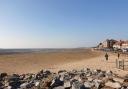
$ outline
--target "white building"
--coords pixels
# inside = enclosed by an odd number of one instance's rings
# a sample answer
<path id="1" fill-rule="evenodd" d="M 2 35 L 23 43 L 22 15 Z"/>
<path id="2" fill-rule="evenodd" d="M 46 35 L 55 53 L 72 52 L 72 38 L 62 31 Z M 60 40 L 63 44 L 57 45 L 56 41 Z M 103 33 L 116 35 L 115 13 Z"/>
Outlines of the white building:
<path id="1" fill-rule="evenodd" d="M 122 49 L 128 49 L 128 41 L 125 41 L 122 45 Z"/>

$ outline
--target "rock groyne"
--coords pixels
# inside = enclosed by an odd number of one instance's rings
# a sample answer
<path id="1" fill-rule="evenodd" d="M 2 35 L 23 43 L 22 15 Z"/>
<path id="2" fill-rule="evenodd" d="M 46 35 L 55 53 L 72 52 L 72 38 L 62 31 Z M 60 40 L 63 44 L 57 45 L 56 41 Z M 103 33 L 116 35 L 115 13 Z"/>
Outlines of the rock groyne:
<path id="1" fill-rule="evenodd" d="M 126 76 L 123 78 L 120 77 L 115 74 L 111 71 L 103 71 L 99 69 L 95 70 L 92 70 L 88 68 L 83 68 L 85 69 L 77 70 L 73 70 L 69 71 L 63 70 L 58 71 L 58 73 L 54 73 L 48 70 L 42 70 L 39 72 L 35 74 L 30 73 L 26 74 L 18 75 L 20 74 L 15 74 L 9 75 L 6 73 L 1 73 L 0 76 L 0 89 L 128 89 L 128 76 Z"/>

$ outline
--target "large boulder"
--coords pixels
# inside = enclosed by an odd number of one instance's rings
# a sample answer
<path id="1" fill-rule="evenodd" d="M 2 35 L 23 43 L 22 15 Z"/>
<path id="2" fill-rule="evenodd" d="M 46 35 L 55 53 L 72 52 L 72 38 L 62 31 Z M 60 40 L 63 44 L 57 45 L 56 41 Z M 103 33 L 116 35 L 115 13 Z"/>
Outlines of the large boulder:
<path id="1" fill-rule="evenodd" d="M 113 80 L 117 82 L 123 83 L 124 81 L 124 79 L 116 77 L 113 77 Z"/>
<path id="2" fill-rule="evenodd" d="M 63 86 L 64 85 L 64 81 L 61 81 L 60 78 L 56 78 L 55 80 L 54 78 L 51 84 L 51 88 L 54 88 L 59 86 Z"/>
<path id="3" fill-rule="evenodd" d="M 107 81 L 109 82 L 105 83 L 106 84 L 104 85 L 109 87 L 118 89 L 121 88 L 121 84 L 118 82 Z"/>

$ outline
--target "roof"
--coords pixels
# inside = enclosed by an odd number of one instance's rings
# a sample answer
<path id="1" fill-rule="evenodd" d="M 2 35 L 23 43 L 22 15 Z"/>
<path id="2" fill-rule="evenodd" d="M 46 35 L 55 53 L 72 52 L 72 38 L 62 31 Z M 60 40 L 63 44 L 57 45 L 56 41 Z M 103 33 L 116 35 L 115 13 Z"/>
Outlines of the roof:
<path id="1" fill-rule="evenodd" d="M 124 41 L 120 40 L 121 41 L 117 41 L 114 45 L 117 45 L 128 44 L 128 41 Z"/>

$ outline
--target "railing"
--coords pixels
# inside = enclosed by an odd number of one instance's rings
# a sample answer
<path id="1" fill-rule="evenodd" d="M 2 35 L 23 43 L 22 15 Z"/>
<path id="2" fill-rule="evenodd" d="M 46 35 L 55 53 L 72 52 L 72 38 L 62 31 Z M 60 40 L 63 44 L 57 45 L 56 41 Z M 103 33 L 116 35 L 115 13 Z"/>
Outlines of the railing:
<path id="1" fill-rule="evenodd" d="M 124 70 L 127 65 L 128 67 L 128 61 L 123 60 L 125 59 L 119 60 L 121 59 L 116 59 L 116 68 Z"/>

